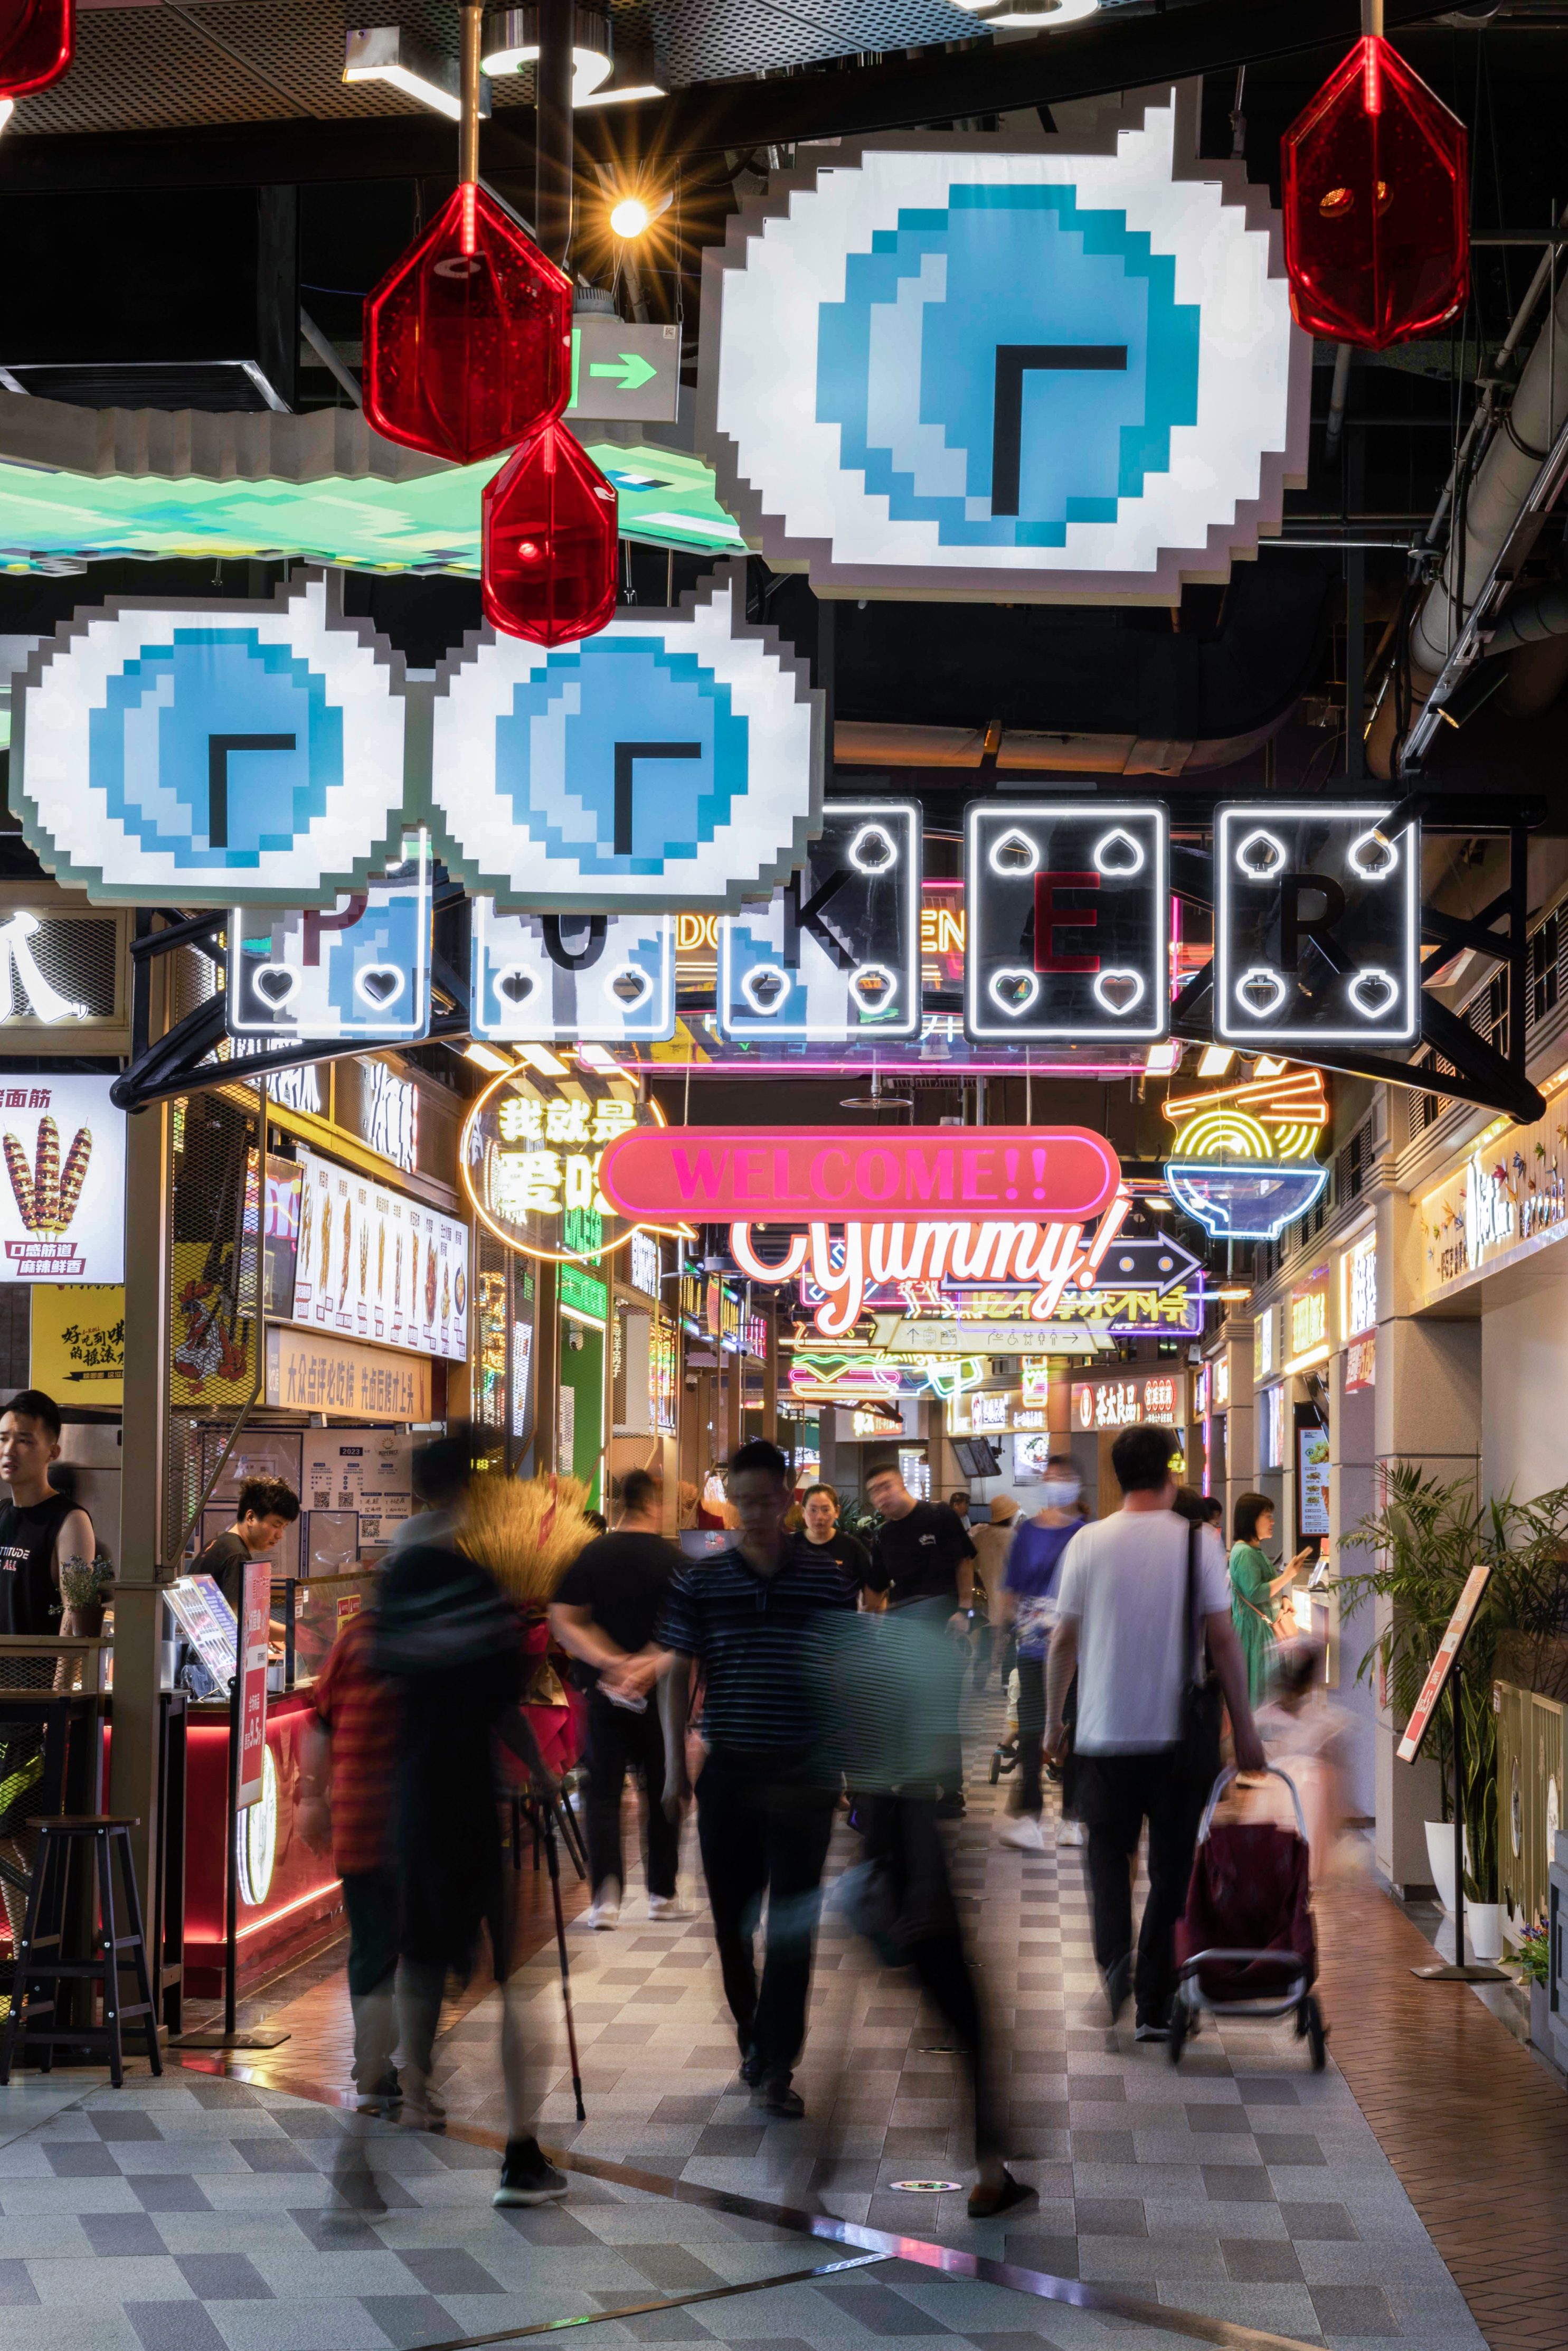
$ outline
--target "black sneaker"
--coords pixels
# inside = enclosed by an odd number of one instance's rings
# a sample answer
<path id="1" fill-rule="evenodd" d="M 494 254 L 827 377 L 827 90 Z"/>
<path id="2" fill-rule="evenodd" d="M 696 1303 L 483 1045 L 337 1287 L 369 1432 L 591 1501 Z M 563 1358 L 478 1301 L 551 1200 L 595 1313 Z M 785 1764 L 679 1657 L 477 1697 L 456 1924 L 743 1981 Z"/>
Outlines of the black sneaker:
<path id="1" fill-rule="evenodd" d="M 569 2179 L 547 2160 L 534 2137 L 508 2140 L 498 2185 L 492 2198 L 493 2206 L 501 2208 L 535 2206 L 564 2197 L 569 2192 Z"/>
<path id="2" fill-rule="evenodd" d="M 1140 2014 L 1135 2021 L 1134 2040 L 1140 2043 L 1165 2043 L 1170 2040 L 1170 2029 L 1167 2022 L 1158 2018 Z"/>
<path id="3" fill-rule="evenodd" d="M 967 2202 L 968 2218 L 989 2219 L 998 2217 L 1025 2202 L 1037 2199 L 1037 2190 L 1004 2169 L 1001 2183 L 994 2189 L 984 2185 L 977 2185 L 970 2192 Z"/>
<path id="4" fill-rule="evenodd" d="M 806 2112 L 802 2096 L 791 2087 L 790 2076 L 786 2073 L 760 2081 L 753 2092 L 752 2104 L 775 2116 L 792 2119 L 803 2118 Z"/>
<path id="5" fill-rule="evenodd" d="M 755 2087 L 761 2079 L 761 2061 L 754 2047 L 749 2046 L 744 2051 L 739 2067 L 739 2077 L 748 2087 Z"/>
<path id="6" fill-rule="evenodd" d="M 1133 1955 L 1129 1952 L 1113 1965 L 1102 1980 L 1110 2011 L 1110 2022 L 1114 2027 L 1131 1992 L 1134 1966 Z"/>
<path id="7" fill-rule="evenodd" d="M 961 1820 L 966 1814 L 966 1801 L 961 1792 L 950 1792 L 939 1797 L 935 1806 L 935 1817 L 940 1820 Z"/>

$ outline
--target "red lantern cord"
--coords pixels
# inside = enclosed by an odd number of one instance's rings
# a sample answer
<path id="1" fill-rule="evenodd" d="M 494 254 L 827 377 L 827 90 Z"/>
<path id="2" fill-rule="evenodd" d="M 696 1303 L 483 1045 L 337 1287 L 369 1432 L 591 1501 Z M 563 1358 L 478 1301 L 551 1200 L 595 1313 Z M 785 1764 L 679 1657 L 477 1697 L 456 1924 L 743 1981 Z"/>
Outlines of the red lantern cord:
<path id="1" fill-rule="evenodd" d="M 1469 291 L 1467 133 L 1463 125 L 1379 34 L 1366 35 L 1284 135 L 1282 149 L 1285 259 L 1296 319 L 1314 335 L 1376 350 L 1429 332 L 1462 307 Z"/>
<path id="2" fill-rule="evenodd" d="M 475 463 L 527 439 L 565 407 L 570 390 L 571 281 L 544 256 L 507 212 L 471 179 L 461 183 L 423 237 L 411 247 L 366 299 L 363 324 L 365 413 L 376 429 L 393 442 L 460 463 Z"/>
<path id="3" fill-rule="evenodd" d="M 482 505 L 482 584 L 485 615 L 497 629 L 542 645 L 554 646 L 595 634 L 614 616 L 617 582 L 617 496 L 613 487 L 565 426 L 552 421 L 514 454 L 485 489 Z"/>
<path id="4" fill-rule="evenodd" d="M 63 75 L 71 62 L 74 47 L 74 0 L 0 0 L 0 99 L 16 99 L 41 91 Z"/>

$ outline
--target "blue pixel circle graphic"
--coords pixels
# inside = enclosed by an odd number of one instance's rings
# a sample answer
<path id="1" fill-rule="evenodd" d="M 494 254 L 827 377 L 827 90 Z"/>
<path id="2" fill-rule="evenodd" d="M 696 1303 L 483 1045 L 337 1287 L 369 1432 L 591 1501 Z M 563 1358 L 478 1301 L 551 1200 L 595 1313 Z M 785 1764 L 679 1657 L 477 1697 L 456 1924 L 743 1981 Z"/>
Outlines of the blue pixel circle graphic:
<path id="1" fill-rule="evenodd" d="M 497 786 L 518 829 L 556 860 L 570 860 L 584 876 L 662 876 L 672 864 L 692 860 L 731 820 L 748 787 L 748 720 L 733 709 L 731 689 L 691 653 L 669 652 L 661 638 L 596 638 L 555 653 L 514 691 L 510 713 L 496 720 Z"/>
<path id="2" fill-rule="evenodd" d="M 875 230 L 867 251 L 848 256 L 844 299 L 819 307 L 817 421 L 841 426 L 841 464 L 862 475 L 867 493 L 886 496 L 894 521 L 935 521 L 943 545 L 1064 548 L 1070 525 L 1115 522 L 1120 500 L 1142 496 L 1146 476 L 1169 470 L 1171 428 L 1197 422 L 1200 307 L 1175 299 L 1175 259 L 1154 252 L 1148 233 L 1130 230 L 1122 210 L 1081 208 L 1073 187 L 950 185 L 945 208 L 900 207 L 897 228 Z"/>
<path id="3" fill-rule="evenodd" d="M 329 701 L 327 679 L 283 645 L 263 643 L 255 628 L 175 628 L 167 644 L 145 647 L 110 680 L 104 704 L 89 715 L 89 785 L 104 795 L 108 813 L 147 850 L 169 855 L 183 871 L 240 872 L 258 867 L 265 855 L 289 852 L 327 808 L 329 791 L 344 781 L 343 712 Z"/>

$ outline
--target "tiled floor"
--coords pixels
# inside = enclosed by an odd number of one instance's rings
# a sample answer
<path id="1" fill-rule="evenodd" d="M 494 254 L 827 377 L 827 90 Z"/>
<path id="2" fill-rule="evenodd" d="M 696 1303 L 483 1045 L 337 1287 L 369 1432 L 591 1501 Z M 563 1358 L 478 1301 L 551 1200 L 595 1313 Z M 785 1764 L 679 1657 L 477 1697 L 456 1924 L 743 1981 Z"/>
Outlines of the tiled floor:
<path id="1" fill-rule="evenodd" d="M 1210 2343 L 1369 2345 L 1399 2339 L 1429 2351 L 1475 2351 L 1484 2339 L 1347 2081 L 1334 2066 L 1314 2077 L 1287 2026 L 1207 2032 L 1176 2070 L 1162 2049 L 1106 2032 L 1095 1983 L 1079 1854 L 1067 1848 L 1027 1857 L 993 1844 L 993 1793 L 972 1771 L 970 1819 L 954 1835 L 955 1871 L 1006 2072 L 1009 2156 L 1040 2200 L 1005 2222 L 970 2224 L 963 2199 L 973 2172 L 956 2061 L 903 1973 L 881 1970 L 830 1907 L 821 1939 L 810 2041 L 799 2074 L 807 2120 L 768 2121 L 740 2087 L 706 1916 L 655 1926 L 635 1886 L 615 1934 L 568 1928 L 588 2120 L 577 2123 L 566 2074 L 560 1982 L 547 1913 L 532 1907 L 518 1987 L 549 2085 L 540 2135 L 580 2164 L 565 2206 L 507 2217 L 490 2210 L 500 2116 L 494 1991 L 455 2013 L 441 2050 L 454 2132 L 444 2140 L 395 2131 L 282 2086 L 294 2081 L 331 2097 L 346 2080 L 343 2000 L 329 1983 L 274 2009 L 294 2037 L 244 2084 L 187 2070 L 109 2090 L 35 2083 L 0 2095 L 0 2344 L 139 2351 L 399 2351 L 666 2304 L 596 2325 L 595 2339 L 758 2345 L 760 2351 L 844 2351 L 894 2335 L 920 2351 Z M 1325 2005 L 1375 2112 L 1405 2053 L 1364 2027 L 1374 1912 L 1326 1935 Z M 725 2199 L 837 2220 L 851 2241 L 837 2244 Z M 858 2231 L 874 2267 L 753 2288 L 751 2283 L 856 2257 Z M 1473 2001 L 1476 2018 L 1522 2066 L 1531 2062 Z M 654 2178 L 663 2194 L 604 2174 L 623 2166 Z M 953 2248 L 971 2275 L 944 2273 L 933 2246 Z M 1002 2261 L 1039 2275 L 1015 2287 L 995 2273 Z M 910 2179 L 961 2183 L 939 2194 L 898 2188 Z M 1487 2329 L 1496 2346 L 1560 2339 Z M 982 1718 L 970 1762 L 989 1753 Z M 854 1850 L 841 1831 L 833 1867 Z M 689 2300 L 741 2283 L 741 2294 Z"/>

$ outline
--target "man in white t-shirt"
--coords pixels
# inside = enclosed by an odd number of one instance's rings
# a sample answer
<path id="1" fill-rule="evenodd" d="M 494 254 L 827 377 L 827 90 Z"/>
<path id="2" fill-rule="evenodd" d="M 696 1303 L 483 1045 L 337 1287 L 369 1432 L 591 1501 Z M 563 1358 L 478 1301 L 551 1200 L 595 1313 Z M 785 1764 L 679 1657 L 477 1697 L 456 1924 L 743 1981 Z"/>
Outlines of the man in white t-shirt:
<path id="1" fill-rule="evenodd" d="M 1055 1761 L 1064 1748 L 1061 1708 L 1077 1669 L 1078 1810 L 1089 1831 L 1087 1856 L 1096 1955 L 1114 2022 L 1133 1989 L 1138 2040 L 1165 2040 L 1174 1987 L 1174 1928 L 1185 1907 L 1198 1823 L 1208 1791 L 1184 1770 L 1179 1744 L 1195 1661 L 1188 1615 L 1189 1527 L 1175 1509 L 1174 1429 L 1140 1424 L 1122 1431 L 1112 1447 L 1112 1464 L 1124 1497 L 1120 1512 L 1081 1529 L 1064 1552 L 1056 1597 L 1058 1619 L 1048 1658 L 1046 1754 Z M 1249 1706 L 1246 1665 L 1232 1624 L 1228 1574 L 1223 1548 L 1211 1529 L 1197 1532 L 1196 1606 L 1230 1716 L 1239 1768 L 1261 1771 L 1265 1757 Z M 1146 1818 L 1150 1886 L 1134 1965 L 1130 1869 Z"/>

